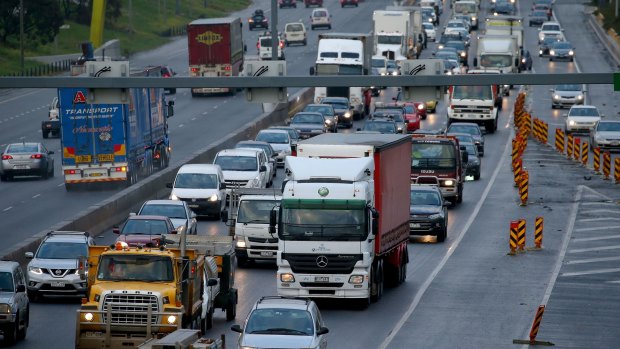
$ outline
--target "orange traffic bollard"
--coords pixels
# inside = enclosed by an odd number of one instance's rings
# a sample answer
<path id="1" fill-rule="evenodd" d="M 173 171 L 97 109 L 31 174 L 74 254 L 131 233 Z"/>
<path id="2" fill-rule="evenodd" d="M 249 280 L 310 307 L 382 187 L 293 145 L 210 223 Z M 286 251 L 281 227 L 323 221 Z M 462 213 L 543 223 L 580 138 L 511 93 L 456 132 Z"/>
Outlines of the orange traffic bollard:
<path id="1" fill-rule="evenodd" d="M 580 147 L 581 139 L 577 137 L 574 137 L 573 140 L 574 140 L 574 144 L 573 148 L 574 152 L 574 159 L 575 161 L 579 161 L 580 157 L 580 151 L 581 145 Z"/>
<path id="2" fill-rule="evenodd" d="M 515 187 L 518 187 L 520 182 L 520 178 L 522 170 L 522 159 L 519 157 L 513 164 L 514 166 L 513 171 L 514 175 Z"/>
<path id="3" fill-rule="evenodd" d="M 536 217 L 535 221 L 534 236 L 535 249 L 541 249 L 542 247 L 543 233 L 544 221 L 543 217 L 538 216 L 540 217 Z"/>
<path id="4" fill-rule="evenodd" d="M 610 173 L 611 169 L 611 156 L 608 150 L 603 153 L 603 175 L 605 180 L 609 180 Z"/>
<path id="5" fill-rule="evenodd" d="M 513 339 L 513 344 L 537 345 L 550 346 L 554 346 L 555 344 L 551 342 L 547 341 L 542 341 L 536 340 L 542 320 L 543 315 L 545 310 L 545 305 L 540 305 L 537 309 L 536 313 L 529 335 L 529 340 L 517 339 Z"/>
<path id="6" fill-rule="evenodd" d="M 527 206 L 528 197 L 529 177 L 528 171 L 522 170 L 520 175 L 519 178 L 519 193 L 521 202 L 520 206 Z"/>
<path id="7" fill-rule="evenodd" d="M 594 170 L 596 174 L 600 174 L 600 149 L 599 147 L 595 147 L 594 149 L 593 147 L 593 164 Z"/>
<path id="8" fill-rule="evenodd" d="M 573 149 L 574 145 L 573 136 L 572 134 L 568 134 L 567 139 L 567 157 L 568 159 L 572 159 L 573 155 Z"/>
<path id="9" fill-rule="evenodd" d="M 518 220 L 517 231 L 517 240 L 518 252 L 525 252 L 526 232 L 526 220 L 524 219 L 520 219 Z"/>
<path id="10" fill-rule="evenodd" d="M 620 183 L 620 158 L 616 157 L 614 160 L 614 176 L 615 182 L 616 184 Z"/>
<path id="11" fill-rule="evenodd" d="M 510 222 L 510 225 L 509 246 L 510 250 L 509 255 L 515 255 L 518 244 L 518 226 L 519 222 L 518 220 L 514 220 Z"/>

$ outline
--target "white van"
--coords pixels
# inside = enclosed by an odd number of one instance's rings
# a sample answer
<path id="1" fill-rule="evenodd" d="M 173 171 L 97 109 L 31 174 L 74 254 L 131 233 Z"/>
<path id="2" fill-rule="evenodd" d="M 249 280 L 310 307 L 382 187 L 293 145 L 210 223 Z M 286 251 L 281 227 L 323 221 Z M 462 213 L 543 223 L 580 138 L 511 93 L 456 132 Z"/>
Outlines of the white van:
<path id="1" fill-rule="evenodd" d="M 311 24 L 311 29 L 314 30 L 319 27 L 326 27 L 327 29 L 331 29 L 331 16 L 329 12 L 326 8 L 317 8 L 312 11 L 310 18 Z"/>
<path id="2" fill-rule="evenodd" d="M 284 31 L 284 39 L 286 46 L 288 46 L 293 43 L 300 43 L 305 46 L 307 45 L 307 34 L 305 26 L 302 22 L 294 22 L 292 23 L 286 23 Z"/>
<path id="3" fill-rule="evenodd" d="M 263 35 L 259 36 L 257 44 L 258 55 L 260 60 L 272 60 L 272 38 L 270 32 L 265 32 Z M 278 35 L 278 60 L 285 60 L 284 51 L 284 43 Z"/>
<path id="4" fill-rule="evenodd" d="M 260 150 L 256 149 L 248 149 L 239 148 L 235 149 L 225 149 L 218 152 L 214 158 L 213 163 L 220 166 L 222 170 L 228 193 L 230 192 L 230 188 L 266 188 L 267 184 L 270 180 L 268 177 L 266 160 Z"/>
<path id="5" fill-rule="evenodd" d="M 198 215 L 214 216 L 219 218 L 226 205 L 225 198 L 225 190 L 226 186 L 223 173 L 219 165 L 207 164 L 186 164 L 179 169 L 173 183 L 168 183 L 168 187 L 172 189 L 169 199 L 186 201 L 190 209 Z"/>

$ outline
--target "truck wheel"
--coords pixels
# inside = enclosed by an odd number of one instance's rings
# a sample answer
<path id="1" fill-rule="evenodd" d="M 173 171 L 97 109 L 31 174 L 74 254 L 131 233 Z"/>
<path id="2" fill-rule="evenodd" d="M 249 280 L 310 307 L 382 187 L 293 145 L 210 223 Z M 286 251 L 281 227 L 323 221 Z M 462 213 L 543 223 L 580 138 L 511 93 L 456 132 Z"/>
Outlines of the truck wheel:
<path id="1" fill-rule="evenodd" d="M 226 307 L 226 321 L 231 321 L 235 319 L 236 315 L 236 301 L 231 299 L 228 303 Z"/>
<path id="2" fill-rule="evenodd" d="M 461 203 L 463 198 L 463 187 L 461 183 L 458 188 L 458 194 L 456 199 L 456 203 Z"/>
<path id="3" fill-rule="evenodd" d="M 247 256 L 237 256 L 237 266 L 240 267 L 247 267 L 249 263 L 249 260 Z"/>
<path id="4" fill-rule="evenodd" d="M 4 182 L 8 180 L 7 175 L 2 174 L 1 176 L 0 174 L 0 181 Z"/>
<path id="5" fill-rule="evenodd" d="M 379 261 L 376 267 L 372 271 L 374 274 L 373 281 L 371 284 L 371 302 L 377 302 L 382 298 L 384 282 L 383 277 L 383 262 Z"/>
<path id="6" fill-rule="evenodd" d="M 213 320 L 214 312 L 214 308 L 212 308 L 207 312 L 206 319 L 204 319 L 205 325 L 205 332 L 213 327 Z"/>

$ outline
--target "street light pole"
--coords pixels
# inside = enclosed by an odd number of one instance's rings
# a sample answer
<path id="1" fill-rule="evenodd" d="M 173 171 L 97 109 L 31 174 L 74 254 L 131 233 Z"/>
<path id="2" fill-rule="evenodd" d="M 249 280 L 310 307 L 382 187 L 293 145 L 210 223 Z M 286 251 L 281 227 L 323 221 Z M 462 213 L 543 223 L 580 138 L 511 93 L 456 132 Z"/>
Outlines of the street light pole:
<path id="1" fill-rule="evenodd" d="M 20 0 L 20 8 L 19 13 L 20 19 L 19 17 L 20 23 L 20 66 L 22 74 L 23 74 L 24 70 L 24 18 L 23 13 L 24 11 L 23 0 Z"/>

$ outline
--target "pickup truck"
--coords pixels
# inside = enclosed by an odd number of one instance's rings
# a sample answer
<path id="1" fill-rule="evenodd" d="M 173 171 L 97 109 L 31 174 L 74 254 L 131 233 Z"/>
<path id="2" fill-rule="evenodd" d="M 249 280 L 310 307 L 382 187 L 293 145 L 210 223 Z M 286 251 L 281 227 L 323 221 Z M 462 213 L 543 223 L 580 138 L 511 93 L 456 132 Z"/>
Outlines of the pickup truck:
<path id="1" fill-rule="evenodd" d="M 59 102 L 57 97 L 55 97 L 49 107 L 48 120 L 42 121 L 41 125 L 41 129 L 43 138 L 47 138 L 51 135 L 55 137 L 60 137 L 60 130 L 59 107 Z"/>

